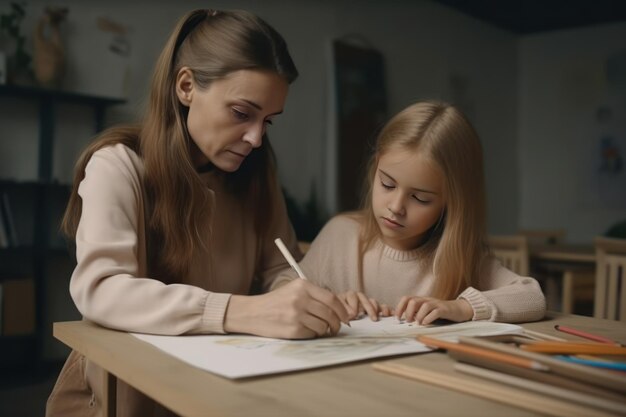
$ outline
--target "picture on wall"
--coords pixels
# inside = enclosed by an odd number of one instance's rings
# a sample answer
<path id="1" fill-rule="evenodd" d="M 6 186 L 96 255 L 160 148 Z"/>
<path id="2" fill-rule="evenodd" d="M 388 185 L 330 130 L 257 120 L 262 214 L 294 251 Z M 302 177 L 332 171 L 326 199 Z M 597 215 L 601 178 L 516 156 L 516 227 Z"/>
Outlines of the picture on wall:
<path id="1" fill-rule="evenodd" d="M 598 203 L 609 209 L 626 209 L 626 50 L 622 50 L 609 56 L 604 63 L 603 80 L 603 90 L 600 96 L 601 98 L 594 110 L 593 119 L 594 119 L 592 140 L 593 148 L 591 153 L 593 174 L 593 185 Z"/>
<path id="2" fill-rule="evenodd" d="M 626 126 L 617 120 L 615 114 L 618 113 L 622 115 L 619 120 L 626 116 L 626 112 L 618 107 L 600 106 L 596 112 L 596 120 L 598 128 L 598 133 L 595 139 L 595 149 L 593 154 L 595 183 L 600 203 L 610 208 L 626 208 L 626 169 L 625 165 L 626 151 Z"/>

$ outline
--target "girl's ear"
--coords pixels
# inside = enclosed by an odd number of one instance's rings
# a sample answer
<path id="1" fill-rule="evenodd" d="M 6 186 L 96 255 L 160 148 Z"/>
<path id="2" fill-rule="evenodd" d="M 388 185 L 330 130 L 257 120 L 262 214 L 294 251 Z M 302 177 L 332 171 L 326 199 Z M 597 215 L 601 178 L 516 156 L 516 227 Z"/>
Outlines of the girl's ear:
<path id="1" fill-rule="evenodd" d="M 194 87 L 194 82 L 193 75 L 189 67 L 184 67 L 179 70 L 177 75 L 176 82 L 176 93 L 179 100 L 183 105 L 188 107 L 191 103 L 193 95 Z"/>

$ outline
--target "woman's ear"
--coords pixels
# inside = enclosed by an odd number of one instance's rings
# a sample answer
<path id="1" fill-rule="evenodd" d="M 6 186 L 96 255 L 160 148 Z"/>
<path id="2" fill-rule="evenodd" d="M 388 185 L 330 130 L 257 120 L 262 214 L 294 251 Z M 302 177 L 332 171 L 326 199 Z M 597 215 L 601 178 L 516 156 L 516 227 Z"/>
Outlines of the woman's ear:
<path id="1" fill-rule="evenodd" d="M 184 67 L 179 70 L 177 75 L 176 82 L 176 93 L 179 100 L 183 105 L 188 107 L 192 100 L 194 88 L 194 80 L 193 75 L 189 67 Z"/>

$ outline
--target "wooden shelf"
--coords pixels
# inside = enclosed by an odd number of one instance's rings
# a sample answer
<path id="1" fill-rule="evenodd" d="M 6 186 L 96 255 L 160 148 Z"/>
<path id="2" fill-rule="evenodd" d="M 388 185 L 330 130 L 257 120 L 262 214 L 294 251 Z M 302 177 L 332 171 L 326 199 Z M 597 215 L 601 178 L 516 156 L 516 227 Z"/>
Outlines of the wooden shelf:
<path id="1" fill-rule="evenodd" d="M 46 278 L 51 267 L 65 258 L 72 259 L 70 252 L 56 231 L 71 189 L 69 185 L 52 181 L 52 170 L 57 104 L 69 103 L 92 107 L 94 114 L 94 129 L 96 133 L 104 129 L 104 115 L 107 108 L 114 105 L 124 104 L 125 100 L 121 98 L 99 96 L 30 86 L 0 85 L 0 99 L 23 99 L 36 101 L 39 107 L 38 114 L 38 153 L 37 176 L 35 180 L 27 181 L 18 181 L 10 179 L 0 179 L 0 191 L 7 193 L 14 198 L 15 207 L 11 207 L 17 228 L 22 227 L 22 234 L 16 229 L 16 234 L 22 238 L 15 247 L 0 248 L 0 281 L 12 279 L 32 278 L 34 283 L 35 299 L 35 335 L 20 337 L 0 337 L 0 356 L 9 357 L 20 352 L 28 353 L 19 357 L 37 363 L 42 357 L 42 341 L 49 336 L 43 333 L 49 326 L 44 315 L 47 303 Z M 0 117 L 0 124 L 2 117 L 10 117 L 10 112 L 5 112 Z"/>
<path id="2" fill-rule="evenodd" d="M 119 98 L 96 96 L 81 93 L 77 93 L 60 90 L 42 88 L 34 86 L 0 85 L 0 96 L 5 96 L 17 98 L 21 97 L 31 99 L 50 99 L 61 102 L 82 104 L 92 106 L 107 106 L 125 103 L 125 99 Z"/>

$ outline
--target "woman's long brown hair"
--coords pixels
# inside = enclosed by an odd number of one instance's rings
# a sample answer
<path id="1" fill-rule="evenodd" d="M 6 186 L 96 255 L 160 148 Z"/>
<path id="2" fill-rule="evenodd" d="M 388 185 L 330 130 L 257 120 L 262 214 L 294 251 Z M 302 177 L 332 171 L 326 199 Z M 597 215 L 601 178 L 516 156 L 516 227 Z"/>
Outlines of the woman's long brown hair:
<path id="1" fill-rule="evenodd" d="M 187 108 L 179 102 L 175 89 L 176 76 L 181 68 L 187 67 L 192 71 L 194 80 L 201 89 L 208 88 L 211 82 L 240 69 L 259 69 L 273 71 L 290 83 L 297 78 L 298 73 L 282 37 L 269 25 L 257 16 L 245 11 L 194 10 L 180 19 L 157 61 L 152 80 L 149 102 L 141 125 L 115 127 L 105 131 L 83 151 L 76 164 L 72 191 L 61 227 L 66 236 L 74 239 L 82 211 L 82 202 L 77 188 L 84 178 L 86 165 L 96 150 L 120 143 L 135 151 L 144 162 L 144 184 L 147 207 L 148 260 L 150 273 L 167 278 L 184 276 L 196 247 L 207 244 L 207 239 L 199 234 L 200 224 L 212 216 L 207 210 L 206 190 L 190 158 L 191 140 L 186 126 Z M 269 222 L 272 183 L 276 180 L 274 156 L 268 138 L 264 135 L 262 146 L 251 153 L 236 173 L 223 173 L 224 181 L 230 183 L 229 189 L 251 202 L 256 209 L 255 226 L 259 237 L 263 232 L 263 226 Z"/>
<path id="2" fill-rule="evenodd" d="M 444 178 L 444 194 L 446 206 L 439 221 L 430 229 L 428 239 L 421 247 L 421 254 L 425 267 L 431 268 L 435 278 L 432 296 L 442 299 L 454 299 L 468 286 L 477 286 L 481 267 L 486 255 L 486 199 L 482 150 L 479 139 L 472 125 L 458 109 L 446 103 L 428 102 L 419 102 L 408 107 L 396 115 L 387 123 L 378 136 L 374 153 L 369 165 L 367 188 L 360 216 L 363 225 L 359 248 L 359 272 L 362 280 L 362 263 L 364 254 L 381 234 L 372 207 L 372 192 L 379 158 L 391 149 L 403 149 L 408 152 L 421 151 L 440 168 Z"/>

